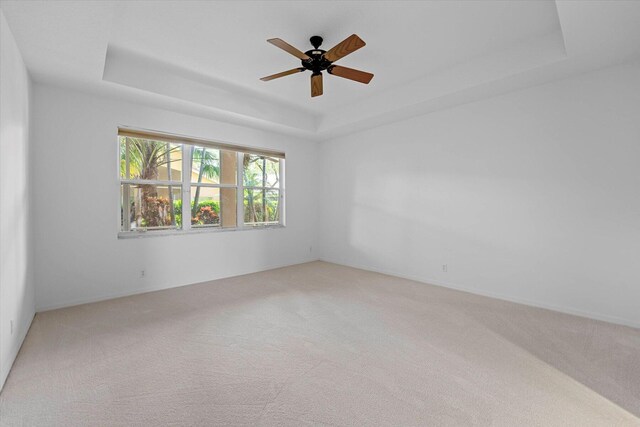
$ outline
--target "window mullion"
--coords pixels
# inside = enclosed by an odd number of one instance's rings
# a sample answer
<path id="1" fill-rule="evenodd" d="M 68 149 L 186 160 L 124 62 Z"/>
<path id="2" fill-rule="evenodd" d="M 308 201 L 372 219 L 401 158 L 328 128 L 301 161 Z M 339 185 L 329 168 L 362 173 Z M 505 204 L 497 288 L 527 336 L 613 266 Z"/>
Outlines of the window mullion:
<path id="1" fill-rule="evenodd" d="M 183 230 L 191 230 L 191 186 L 190 188 L 191 180 L 191 170 L 193 146 L 185 144 L 182 147 L 182 201 L 182 226 Z"/>
<path id="2" fill-rule="evenodd" d="M 192 186 L 194 186 L 206 188 L 236 188 L 236 184 L 220 184 L 200 183 L 191 183 Z"/>
<path id="3" fill-rule="evenodd" d="M 139 185 L 146 185 L 169 186 L 178 186 L 182 185 L 182 181 L 170 181 L 162 180 L 140 179 L 123 180 L 120 181 L 122 184 Z"/>

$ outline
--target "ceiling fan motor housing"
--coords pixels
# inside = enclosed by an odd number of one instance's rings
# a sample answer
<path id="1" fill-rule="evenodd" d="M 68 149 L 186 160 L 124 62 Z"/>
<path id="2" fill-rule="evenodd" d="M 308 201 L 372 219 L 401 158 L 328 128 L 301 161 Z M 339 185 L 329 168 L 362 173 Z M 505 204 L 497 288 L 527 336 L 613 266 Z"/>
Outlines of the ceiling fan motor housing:
<path id="1" fill-rule="evenodd" d="M 323 41 L 322 37 L 318 36 L 312 36 L 310 39 L 311 44 L 314 46 L 314 49 L 305 52 L 306 55 L 310 57 L 310 59 L 302 60 L 301 63 L 304 68 L 309 70 L 316 74 L 320 73 L 322 71 L 327 70 L 331 65 L 333 63 L 327 60 L 322 56 L 327 52 L 319 48 Z"/>

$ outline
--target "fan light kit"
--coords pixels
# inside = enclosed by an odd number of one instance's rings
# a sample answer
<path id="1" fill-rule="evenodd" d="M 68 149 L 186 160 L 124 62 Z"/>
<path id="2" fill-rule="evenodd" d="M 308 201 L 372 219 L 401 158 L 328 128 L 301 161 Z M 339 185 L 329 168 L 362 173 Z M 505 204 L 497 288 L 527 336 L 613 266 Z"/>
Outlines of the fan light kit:
<path id="1" fill-rule="evenodd" d="M 311 96 L 315 97 L 323 94 L 323 78 L 322 71 L 328 72 L 329 74 L 366 84 L 370 82 L 374 75 L 370 73 L 333 64 L 334 62 L 365 46 L 365 42 L 354 34 L 349 37 L 328 51 L 323 50 L 319 48 L 323 41 L 322 37 L 318 36 L 311 37 L 310 41 L 314 49 L 308 51 L 304 53 L 281 39 L 277 38 L 266 40 L 270 43 L 293 55 L 301 60 L 302 67 L 296 68 L 261 78 L 262 81 L 268 81 L 289 75 L 307 71 L 308 70 L 312 72 L 311 79 Z"/>

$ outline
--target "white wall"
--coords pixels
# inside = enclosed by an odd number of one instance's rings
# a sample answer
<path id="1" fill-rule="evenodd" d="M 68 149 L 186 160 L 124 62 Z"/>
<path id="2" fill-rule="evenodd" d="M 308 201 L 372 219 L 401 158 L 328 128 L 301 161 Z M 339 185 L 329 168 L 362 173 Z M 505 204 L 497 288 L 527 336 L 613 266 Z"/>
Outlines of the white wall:
<path id="1" fill-rule="evenodd" d="M 35 250 L 37 294 L 36 308 L 41 310 L 247 273 L 316 259 L 316 232 L 317 210 L 314 201 L 317 165 L 317 143 L 162 110 L 36 83 L 34 90 L 34 153 L 33 171 L 34 206 L 41 206 L 33 216 L 37 243 Z M 123 125 L 286 151 L 286 229 L 237 231 L 128 239 L 118 239 L 119 217 L 119 195 L 117 151 L 117 126 Z M 143 268 L 147 276 L 140 277 Z"/>
<path id="2" fill-rule="evenodd" d="M 479 293 L 632 325 L 640 326 L 640 63 L 607 69 L 435 113 L 328 141 L 321 145 L 322 170 L 321 257 L 325 260 L 389 273 Z M 448 264 L 448 272 L 442 272 L 442 264 Z"/>
<path id="3" fill-rule="evenodd" d="M 30 80 L 21 56 L 3 13 L 0 10 L 0 390 L 3 385 L 33 318 L 34 314 L 34 293 L 30 229 L 33 217 L 30 209 L 29 196 L 28 162 L 30 145 Z"/>

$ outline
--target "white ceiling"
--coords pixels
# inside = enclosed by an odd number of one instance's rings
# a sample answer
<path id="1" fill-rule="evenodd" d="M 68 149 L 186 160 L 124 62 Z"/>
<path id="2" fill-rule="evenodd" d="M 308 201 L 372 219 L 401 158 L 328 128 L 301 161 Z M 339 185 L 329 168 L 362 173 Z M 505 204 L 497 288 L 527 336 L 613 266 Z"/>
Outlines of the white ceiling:
<path id="1" fill-rule="evenodd" d="M 354 2 L 306 1 L 267 2 L 161 1 L 0 1 L 1 6 L 31 74 L 35 81 L 54 82 L 161 106 L 186 109 L 190 112 L 254 126 L 321 139 L 516 89 L 638 57 L 640 53 L 640 2 L 476 1 L 439 2 L 365 1 Z M 340 60 L 340 64 L 376 74 L 369 86 L 325 74 L 324 96 L 311 99 L 307 72 L 268 82 L 259 81 L 259 77 L 299 66 L 298 59 L 265 42 L 267 38 L 280 37 L 304 51 L 311 48 L 307 38 L 316 34 L 325 38 L 325 50 L 354 32 L 367 42 L 366 47 Z"/>
<path id="2" fill-rule="evenodd" d="M 158 58 L 163 58 L 192 70 L 270 95 L 280 97 L 300 107 L 320 113 L 355 100 L 373 91 L 381 91 L 413 80 L 435 69 L 450 66 L 480 55 L 507 47 L 520 41 L 558 31 L 559 25 L 554 3 L 547 1 L 527 2 L 519 5 L 514 2 L 472 3 L 467 4 L 422 2 L 358 2 L 340 3 L 291 1 L 286 2 L 201 2 L 187 6 L 171 2 L 157 2 L 151 12 L 148 3 L 138 2 L 127 3 L 117 9 L 117 29 L 111 33 L 110 43 Z M 270 82 L 261 82 L 259 77 L 300 66 L 300 60 L 266 43 L 267 38 L 280 37 L 303 51 L 312 49 L 308 37 L 317 34 L 325 39 L 323 47 L 327 50 L 354 32 L 367 42 L 367 47 L 340 61 L 344 65 L 373 72 L 376 76 L 369 87 L 338 78 L 325 77 L 326 96 L 310 99 L 309 73 L 300 74 Z"/>

